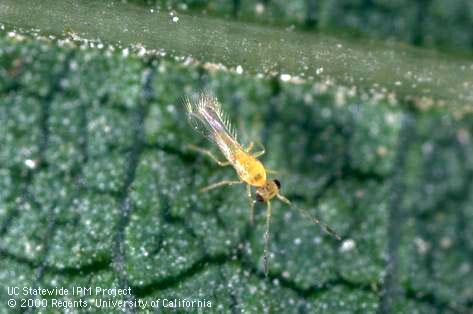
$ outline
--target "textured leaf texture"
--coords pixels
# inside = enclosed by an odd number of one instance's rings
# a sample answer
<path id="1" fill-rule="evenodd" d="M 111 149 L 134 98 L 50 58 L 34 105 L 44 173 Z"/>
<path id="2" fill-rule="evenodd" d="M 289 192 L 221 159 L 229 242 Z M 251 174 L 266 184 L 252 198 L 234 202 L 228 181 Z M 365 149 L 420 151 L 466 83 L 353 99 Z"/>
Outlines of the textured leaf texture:
<path id="1" fill-rule="evenodd" d="M 382 312 L 419 313 L 464 313 L 473 312 L 473 221 L 472 202 L 473 156 L 471 115 L 450 113 L 447 108 L 420 109 L 409 103 L 400 104 L 384 94 L 372 96 L 324 82 L 293 84 L 214 70 L 198 65 L 186 65 L 167 58 L 140 58 L 112 50 L 83 48 L 21 36 L 13 37 L 2 34 L 0 44 L 0 313 L 9 313 L 7 287 L 131 287 L 131 294 L 113 300 L 202 299 L 212 301 L 212 308 L 186 310 L 193 312 L 230 313 L 366 313 Z M 263 142 L 268 151 L 261 160 L 276 172 L 286 196 L 336 229 L 345 239 L 339 243 L 285 205 L 275 202 L 271 230 L 269 276 L 265 278 L 262 263 L 265 206 L 257 205 L 255 226 L 249 225 L 247 193 L 242 186 L 227 187 L 206 193 L 198 192 L 203 185 L 237 177 L 232 169 L 219 167 L 210 160 L 185 148 L 189 144 L 215 149 L 187 124 L 179 100 L 187 93 L 205 88 L 213 91 L 222 102 L 245 145 L 252 140 Z M 91 309 L 72 308 L 70 312 L 87 312 Z M 50 307 L 41 311 L 64 312 Z M 122 312 L 117 307 L 103 312 Z M 147 308 L 148 312 L 171 310 Z M 77 300 L 69 295 L 63 300 Z M 124 309 L 132 313 L 140 309 Z"/>

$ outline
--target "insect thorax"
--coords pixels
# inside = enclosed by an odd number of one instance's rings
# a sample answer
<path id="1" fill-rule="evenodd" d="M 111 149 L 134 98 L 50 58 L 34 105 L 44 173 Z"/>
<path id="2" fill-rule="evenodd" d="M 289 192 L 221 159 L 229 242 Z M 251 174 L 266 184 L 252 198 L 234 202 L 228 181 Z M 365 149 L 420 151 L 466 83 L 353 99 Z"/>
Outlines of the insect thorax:
<path id="1" fill-rule="evenodd" d="M 264 167 L 260 161 L 253 157 L 247 154 L 241 154 L 235 159 L 234 166 L 236 171 L 239 177 L 248 184 L 258 187 L 264 186 L 266 182 L 266 172 Z"/>

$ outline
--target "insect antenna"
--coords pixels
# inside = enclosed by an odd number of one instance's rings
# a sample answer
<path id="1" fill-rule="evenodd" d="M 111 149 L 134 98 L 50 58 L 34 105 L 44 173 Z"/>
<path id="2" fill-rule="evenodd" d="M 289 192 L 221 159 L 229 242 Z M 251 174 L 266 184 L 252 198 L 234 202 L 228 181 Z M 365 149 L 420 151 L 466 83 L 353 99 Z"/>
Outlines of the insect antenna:
<path id="1" fill-rule="evenodd" d="M 342 240 L 341 236 L 333 229 L 328 225 L 323 222 L 322 221 L 311 214 L 306 210 L 303 209 L 296 206 L 290 201 L 285 197 L 279 194 L 277 194 L 277 198 L 283 202 L 287 204 L 292 208 L 297 210 L 302 216 L 310 220 L 314 223 L 320 226 L 324 231 L 325 232 L 340 241 Z"/>
<path id="2" fill-rule="evenodd" d="M 268 271 L 269 271 L 268 267 L 269 259 L 269 249 L 270 235 L 269 230 L 270 232 L 270 226 L 271 212 L 272 212 L 271 208 L 271 204 L 268 200 L 267 205 L 266 220 L 264 238 L 264 252 L 263 256 L 264 266 L 264 271 L 266 278 L 268 275 Z"/>

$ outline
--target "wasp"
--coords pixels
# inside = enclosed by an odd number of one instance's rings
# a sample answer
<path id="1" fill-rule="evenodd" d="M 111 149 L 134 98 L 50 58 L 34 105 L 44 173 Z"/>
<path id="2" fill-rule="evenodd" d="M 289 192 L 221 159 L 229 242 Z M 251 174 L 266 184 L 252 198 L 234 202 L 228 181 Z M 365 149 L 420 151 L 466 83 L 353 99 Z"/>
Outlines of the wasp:
<path id="1" fill-rule="evenodd" d="M 192 98 L 184 97 L 187 118 L 192 127 L 216 145 L 225 158 L 224 162 L 220 160 L 210 151 L 193 145 L 186 145 L 189 149 L 207 156 L 221 166 L 232 166 L 236 172 L 239 180 L 226 180 L 212 184 L 201 189 L 203 193 L 218 187 L 240 184 L 246 184 L 250 210 L 250 224 L 254 222 L 254 208 L 257 201 L 266 204 L 266 220 L 264 236 L 264 270 L 266 277 L 268 273 L 268 263 L 270 232 L 270 223 L 272 211 L 271 201 L 276 198 L 298 211 L 305 217 L 322 227 L 324 231 L 341 241 L 341 238 L 333 229 L 313 216 L 307 211 L 295 206 L 290 200 L 281 194 L 281 184 L 278 179 L 268 179 L 268 174 L 275 172 L 265 167 L 258 158 L 266 152 L 262 144 L 259 151 L 253 152 L 255 146 L 254 142 L 250 142 L 248 146 L 244 147 L 238 142 L 236 131 L 232 126 L 229 118 L 223 111 L 218 99 L 206 91 Z M 252 186 L 256 189 L 255 202 L 252 197 Z"/>

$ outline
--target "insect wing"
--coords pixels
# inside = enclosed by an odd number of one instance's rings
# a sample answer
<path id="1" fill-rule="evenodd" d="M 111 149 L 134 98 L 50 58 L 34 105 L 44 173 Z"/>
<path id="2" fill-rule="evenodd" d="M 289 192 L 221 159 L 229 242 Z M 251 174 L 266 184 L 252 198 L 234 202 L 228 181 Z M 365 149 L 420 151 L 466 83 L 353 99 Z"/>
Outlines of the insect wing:
<path id="1" fill-rule="evenodd" d="M 217 144 L 220 144 L 222 139 L 236 143 L 236 133 L 232 127 L 230 122 L 223 112 L 217 99 L 211 96 L 207 93 L 201 93 L 200 95 L 189 98 L 185 98 L 185 102 L 187 114 L 187 118 L 192 127 L 207 138 Z"/>

